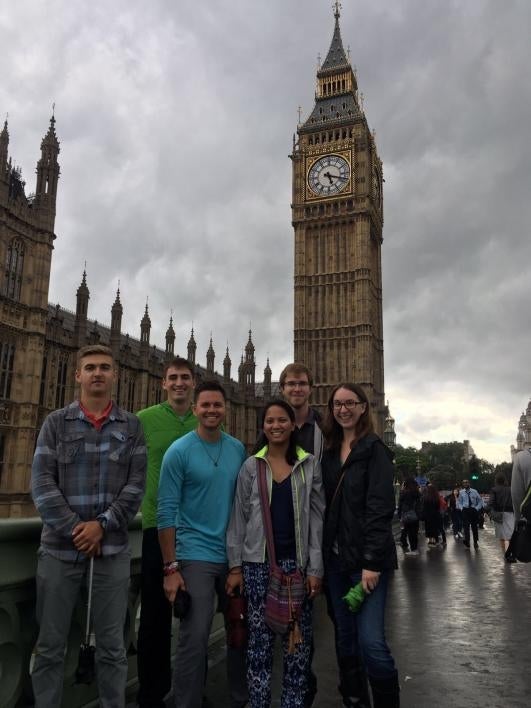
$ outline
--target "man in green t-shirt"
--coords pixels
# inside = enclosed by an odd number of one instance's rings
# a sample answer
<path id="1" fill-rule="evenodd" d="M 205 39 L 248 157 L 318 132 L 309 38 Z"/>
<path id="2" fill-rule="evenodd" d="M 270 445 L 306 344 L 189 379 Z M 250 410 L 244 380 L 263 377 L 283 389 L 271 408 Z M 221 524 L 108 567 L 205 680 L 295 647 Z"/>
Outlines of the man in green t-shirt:
<path id="1" fill-rule="evenodd" d="M 172 607 L 164 594 L 162 558 L 158 539 L 157 520 L 157 503 L 160 469 L 165 452 L 174 441 L 196 428 L 197 420 L 191 409 L 195 383 L 193 365 L 184 358 L 175 358 L 166 364 L 163 376 L 162 387 L 166 395 L 166 401 L 140 411 L 138 415 L 143 427 L 146 442 L 148 461 L 146 491 L 141 507 L 143 528 L 141 582 L 141 610 L 138 634 L 138 670 L 139 688 L 137 699 L 140 708 L 165 708 L 164 698 L 171 688 L 171 619 Z"/>

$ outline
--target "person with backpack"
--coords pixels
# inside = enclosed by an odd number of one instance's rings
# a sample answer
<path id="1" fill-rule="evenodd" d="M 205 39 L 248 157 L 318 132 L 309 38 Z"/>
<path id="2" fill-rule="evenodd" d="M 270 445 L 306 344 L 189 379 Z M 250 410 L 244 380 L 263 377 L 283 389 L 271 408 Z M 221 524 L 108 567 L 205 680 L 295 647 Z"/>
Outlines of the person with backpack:
<path id="1" fill-rule="evenodd" d="M 531 484 L 531 446 L 517 453 L 514 458 L 513 464 L 511 486 L 511 491 L 514 513 L 515 526 L 521 518 L 521 506 L 524 499 Z"/>

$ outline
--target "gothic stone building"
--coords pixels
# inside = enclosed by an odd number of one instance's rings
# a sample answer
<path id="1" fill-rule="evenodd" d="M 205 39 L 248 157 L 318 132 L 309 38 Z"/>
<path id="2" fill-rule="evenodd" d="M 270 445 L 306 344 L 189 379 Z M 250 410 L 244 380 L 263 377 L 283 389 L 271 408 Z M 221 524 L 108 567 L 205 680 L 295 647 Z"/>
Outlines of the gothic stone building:
<path id="1" fill-rule="evenodd" d="M 525 411 L 522 412 L 518 424 L 518 431 L 516 441 L 516 445 L 511 445 L 511 460 L 513 460 L 517 452 L 531 447 L 531 400 L 530 400 Z"/>
<path id="2" fill-rule="evenodd" d="M 355 381 L 363 385 L 372 405 L 378 432 L 383 435 L 386 414 L 384 388 L 381 251 L 383 221 L 382 164 L 358 94 L 357 78 L 343 47 L 339 23 L 339 3 L 335 3 L 335 28 L 329 52 L 318 71 L 314 107 L 306 121 L 299 124 L 291 157 L 293 169 L 292 216 L 295 241 L 295 294 L 294 331 L 295 360 L 304 362 L 313 370 L 316 386 L 313 396 L 314 403 L 323 407 L 333 385 L 342 381 Z"/>
<path id="3" fill-rule="evenodd" d="M 343 47 L 339 24 L 339 2 L 335 5 L 335 29 L 328 55 L 318 71 L 315 106 L 308 119 L 298 126 L 292 154 L 293 174 L 292 212 L 295 246 L 295 308 L 294 331 L 295 360 L 305 362 L 313 371 L 316 384 L 314 403 L 323 408 L 333 384 L 350 379 L 364 385 L 374 408 L 378 432 L 384 433 L 386 410 L 384 401 L 381 254 L 383 220 L 382 165 L 358 95 L 357 78 Z M 160 401 L 163 364 L 174 354 L 175 333 L 170 319 L 164 350 L 150 344 L 151 325 L 147 305 L 140 327 L 139 340 L 121 332 L 123 310 L 118 289 L 112 308 L 110 328 L 88 318 L 89 290 L 85 271 L 77 291 L 75 313 L 48 302 L 50 273 L 59 175 L 59 145 L 53 116 L 48 131 L 42 141 L 35 193 L 27 196 L 21 174 L 8 158 L 9 138 L 7 120 L 0 135 L 0 259 L 5 265 L 0 282 L 0 517 L 34 514 L 28 491 L 31 465 L 36 436 L 46 414 L 75 398 L 75 353 L 80 346 L 98 342 L 111 346 L 120 369 L 113 397 L 132 412 Z M 268 362 L 262 385 L 255 382 L 255 359 L 251 331 L 238 371 L 238 381 L 231 380 L 231 364 L 228 349 L 223 363 L 223 374 L 215 373 L 212 341 L 204 368 L 196 364 L 196 346 L 192 331 L 186 354 L 200 377 L 218 376 L 228 391 L 227 430 L 250 446 L 256 438 L 258 410 L 276 389 Z"/>
<path id="4" fill-rule="evenodd" d="M 110 311 L 110 328 L 88 318 L 90 294 L 85 271 L 77 291 L 75 312 L 50 304 L 48 298 L 58 181 L 60 173 L 58 161 L 59 145 L 52 116 L 49 129 L 41 144 L 41 157 L 38 162 L 35 194 L 27 196 L 21 174 L 8 158 L 9 135 L 7 120 L 0 135 L 0 258 L 5 268 L 0 277 L 0 517 L 32 515 L 34 511 L 29 495 L 30 468 L 37 434 L 47 413 L 75 399 L 76 394 L 74 377 L 76 350 L 85 344 L 102 343 L 111 347 L 120 369 L 113 397 L 126 409 L 134 411 L 161 401 L 161 381 L 164 363 L 174 356 L 175 335 L 171 319 L 166 333 L 165 350 L 150 344 L 151 323 L 147 306 L 140 324 L 140 339 L 133 339 L 121 331 L 123 309 L 118 291 Z M 255 382 L 255 351 L 250 332 L 238 370 L 238 381 L 231 380 L 231 363 L 228 348 L 223 363 L 223 374 L 215 373 L 215 354 L 211 339 L 206 358 L 206 368 L 196 363 L 196 346 L 193 330 L 187 348 L 187 357 L 195 366 L 198 379 L 216 377 L 225 385 L 228 395 L 227 430 L 249 445 L 256 440 L 258 410 L 272 394 L 271 371 L 268 362 L 261 385 Z"/>

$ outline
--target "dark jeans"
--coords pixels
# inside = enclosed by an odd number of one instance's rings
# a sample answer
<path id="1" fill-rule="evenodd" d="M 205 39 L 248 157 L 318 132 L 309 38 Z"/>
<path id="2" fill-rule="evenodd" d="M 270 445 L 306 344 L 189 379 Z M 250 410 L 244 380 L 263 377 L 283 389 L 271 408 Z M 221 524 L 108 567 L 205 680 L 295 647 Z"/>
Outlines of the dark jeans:
<path id="1" fill-rule="evenodd" d="M 451 513 L 452 523 L 452 529 L 454 536 L 462 532 L 463 526 L 462 511 L 458 509 L 452 509 Z"/>
<path id="2" fill-rule="evenodd" d="M 350 574 L 342 570 L 338 557 L 332 553 L 325 571 L 334 614 L 337 633 L 337 651 L 339 657 L 361 656 L 369 676 L 378 679 L 388 679 L 396 676 L 395 664 L 385 637 L 384 626 L 386 597 L 389 577 L 389 571 L 382 572 L 376 589 L 366 597 L 359 611 L 354 615 L 342 599 L 349 589 L 361 580 L 361 570 Z"/>
<path id="3" fill-rule="evenodd" d="M 163 581 L 162 558 L 158 538 L 157 528 L 144 529 L 142 543 L 141 582 L 141 609 L 138 633 L 138 653 L 137 657 L 139 688 L 137 698 L 139 706 L 164 707 L 164 698 L 171 690 L 171 638 L 172 608 L 163 591 Z"/>
<path id="4" fill-rule="evenodd" d="M 419 525 L 419 521 L 409 523 L 404 523 L 404 530 L 407 536 L 409 542 L 410 550 L 412 551 L 416 551 L 418 547 L 418 539 Z"/>
<path id="5" fill-rule="evenodd" d="M 463 517 L 464 537 L 464 541 L 466 544 L 470 544 L 470 530 L 472 530 L 474 544 L 478 544 L 478 512 L 473 508 L 464 508 L 462 511 Z"/>

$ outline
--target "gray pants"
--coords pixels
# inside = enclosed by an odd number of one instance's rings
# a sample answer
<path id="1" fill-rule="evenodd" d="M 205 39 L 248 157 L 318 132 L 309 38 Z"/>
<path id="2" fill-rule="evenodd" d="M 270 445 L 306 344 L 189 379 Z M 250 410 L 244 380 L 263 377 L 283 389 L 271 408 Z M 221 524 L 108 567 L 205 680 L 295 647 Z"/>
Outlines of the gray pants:
<path id="1" fill-rule="evenodd" d="M 72 614 L 88 569 L 88 562 L 75 563 L 58 560 L 41 549 L 39 555 L 36 580 L 37 588 L 37 601 L 36 612 L 39 629 L 32 680 L 36 708 L 60 708 L 62 697 L 65 650 L 70 628 Z M 96 638 L 96 650 L 95 654 L 97 681 L 101 708 L 122 708 L 125 704 L 125 690 L 128 668 L 124 644 L 124 627 L 127 608 L 130 571 L 130 552 L 126 552 L 113 556 L 96 558 L 94 564 L 92 603 L 92 625 Z"/>
<path id="2" fill-rule="evenodd" d="M 227 565 L 200 561 L 182 561 L 182 573 L 187 589 L 191 596 L 191 605 L 189 613 L 180 623 L 173 684 L 175 703 L 176 708 L 201 708 L 207 661 L 208 641 L 215 609 L 216 597 L 225 598 L 224 588 L 227 572 Z M 245 649 L 238 650 L 229 648 L 227 652 L 227 671 L 231 702 L 233 708 L 245 705 L 248 697 L 245 662 Z"/>

